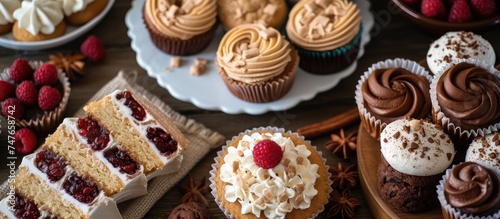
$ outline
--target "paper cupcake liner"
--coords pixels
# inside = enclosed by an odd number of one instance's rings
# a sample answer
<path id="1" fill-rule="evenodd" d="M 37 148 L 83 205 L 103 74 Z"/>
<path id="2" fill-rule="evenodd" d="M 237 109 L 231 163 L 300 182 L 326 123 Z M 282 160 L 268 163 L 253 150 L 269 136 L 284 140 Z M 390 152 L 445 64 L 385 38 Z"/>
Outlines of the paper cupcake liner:
<path id="1" fill-rule="evenodd" d="M 60 103 L 54 110 L 50 111 L 39 118 L 26 120 L 27 119 L 16 119 L 16 126 L 21 127 L 29 128 L 39 135 L 45 135 L 53 132 L 62 121 L 63 120 L 71 90 L 69 79 L 61 69 L 58 69 L 58 79 L 62 86 L 63 91 Z M 13 82 L 10 78 L 10 68 L 6 68 L 0 75 L 0 79 L 8 81 Z M 29 61 L 29 63 L 34 70 L 37 69 L 45 63 L 42 61 Z"/>
<path id="2" fill-rule="evenodd" d="M 430 95 L 432 107 L 432 120 L 433 122 L 442 126 L 444 131 L 447 133 L 454 142 L 465 142 L 470 143 L 473 137 L 482 136 L 500 130 L 500 122 L 495 124 L 490 125 L 486 127 L 469 130 L 464 130 L 460 127 L 451 122 L 451 120 L 442 112 L 437 99 L 436 87 L 439 80 L 443 73 L 456 64 L 463 62 L 466 62 L 477 66 L 483 68 L 496 76 L 500 78 L 500 71 L 496 70 L 493 65 L 487 65 L 484 61 L 473 59 L 452 59 L 452 61 L 443 67 L 440 72 L 435 75 L 431 83 L 430 88 Z"/>
<path id="3" fill-rule="evenodd" d="M 245 101 L 255 103 L 261 103 L 270 102 L 279 99 L 288 93 L 292 86 L 294 82 L 295 77 L 298 65 L 300 59 L 295 50 L 292 50 L 291 54 L 291 60 L 285 68 L 283 73 L 277 78 L 273 79 L 264 83 L 258 84 L 250 84 L 238 81 L 231 79 L 219 65 L 216 60 L 216 67 L 218 71 L 224 82 L 232 94 L 238 98 Z"/>
<path id="4" fill-rule="evenodd" d="M 227 148 L 230 143 L 231 142 L 240 137 L 249 134 L 260 131 L 265 131 L 277 133 L 285 133 L 293 135 L 298 138 L 302 140 L 313 147 L 321 158 L 326 170 L 329 170 L 329 165 L 326 164 L 326 159 L 322 156 L 322 152 L 318 150 L 316 146 L 313 146 L 309 140 L 307 140 L 302 136 L 295 132 L 287 131 L 285 129 L 276 127 L 266 126 L 268 127 L 260 127 L 246 130 L 233 137 L 229 140 L 227 140 L 225 145 L 217 153 L 217 155 L 214 159 L 215 163 L 212 164 L 212 170 L 210 170 L 210 177 L 209 179 L 210 183 L 211 193 L 215 199 L 216 203 L 226 216 L 227 218 L 232 219 L 237 218 L 229 212 L 222 204 L 218 197 L 215 179 L 217 176 L 215 175 L 217 167 L 218 166 L 220 157 Z M 319 214 L 325 210 L 326 202 L 324 206 L 323 204 L 318 211 L 307 218 L 304 217 L 304 219 L 311 219 L 316 218 Z M 328 194 L 330 194 L 333 190 L 331 186 L 333 182 L 332 182 L 330 178 L 331 174 L 329 171 L 326 171 L 328 182 Z M 262 211 L 261 217 L 263 213 Z"/>
<path id="5" fill-rule="evenodd" d="M 363 83 L 367 80 L 369 76 L 374 70 L 379 69 L 395 68 L 399 67 L 407 70 L 415 74 L 424 76 L 428 79 L 429 83 L 432 81 L 432 77 L 427 70 L 416 62 L 406 59 L 397 58 L 395 59 L 388 59 L 384 61 L 380 61 L 374 64 L 365 71 L 358 81 L 355 92 L 355 101 L 358 107 L 358 110 L 360 115 L 361 123 L 363 126 L 372 137 L 379 140 L 381 131 L 384 129 L 387 124 L 379 119 L 374 115 L 372 115 L 364 105 L 364 100 L 363 95 L 361 89 Z"/>
<path id="6" fill-rule="evenodd" d="M 449 204 L 444 194 L 444 188 L 446 181 L 450 175 L 451 171 L 456 165 L 453 165 L 452 168 L 447 169 L 441 180 L 440 180 L 438 185 L 436 186 L 438 199 L 441 205 L 442 213 L 443 217 L 446 219 L 500 219 L 500 210 L 498 210 L 496 214 L 495 212 L 493 215 L 485 216 L 475 216 L 471 215 L 463 214 Z"/>
<path id="7" fill-rule="evenodd" d="M 358 33 L 352 41 L 348 44 L 336 49 L 328 51 L 315 51 L 303 49 L 296 45 L 295 46 L 299 52 L 300 60 L 299 65 L 301 69 L 310 73 L 322 75 L 331 74 L 338 72 L 346 68 L 355 61 L 359 52 L 360 43 L 363 30 L 362 31 L 362 26 L 361 24 Z"/>
<path id="8" fill-rule="evenodd" d="M 183 40 L 179 38 L 171 37 L 165 35 L 161 33 L 153 26 L 149 22 L 146 16 L 143 16 L 144 20 L 151 39 L 155 46 L 159 49 L 168 54 L 175 55 L 184 56 L 191 55 L 199 53 L 208 47 L 213 38 L 218 27 L 219 26 L 217 21 L 207 32 L 197 35 L 187 40 Z"/>

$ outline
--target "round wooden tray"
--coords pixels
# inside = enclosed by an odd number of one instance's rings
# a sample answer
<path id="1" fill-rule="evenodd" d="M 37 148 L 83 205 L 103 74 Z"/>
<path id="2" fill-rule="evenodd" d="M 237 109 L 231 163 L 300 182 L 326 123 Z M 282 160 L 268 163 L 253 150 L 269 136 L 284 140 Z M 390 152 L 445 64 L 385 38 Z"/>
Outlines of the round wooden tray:
<path id="1" fill-rule="evenodd" d="M 406 219 L 439 219 L 443 218 L 440 207 L 438 206 L 431 210 L 421 213 L 416 213 L 412 214 L 399 211 L 383 200 L 380 195 L 378 190 L 377 175 L 377 169 L 380 162 L 380 145 L 378 141 L 371 137 L 362 125 L 360 125 L 358 133 L 357 144 L 357 151 L 358 169 L 361 185 L 365 199 L 374 217 L 380 219 L 384 218 L 391 219 L 399 218 Z"/>

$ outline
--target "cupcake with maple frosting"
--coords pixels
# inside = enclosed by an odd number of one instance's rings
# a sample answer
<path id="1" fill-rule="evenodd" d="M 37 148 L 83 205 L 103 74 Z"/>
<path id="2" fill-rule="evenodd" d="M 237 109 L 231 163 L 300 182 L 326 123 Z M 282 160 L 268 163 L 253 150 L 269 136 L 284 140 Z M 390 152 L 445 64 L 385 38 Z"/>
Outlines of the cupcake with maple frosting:
<path id="1" fill-rule="evenodd" d="M 491 133 L 496 130 L 500 129 L 500 71 L 482 61 L 473 59 L 455 59 L 449 63 L 434 77 L 430 87 L 430 92 L 432 104 L 432 119 L 436 124 L 440 124 L 449 135 L 455 140 L 469 143 L 474 137 L 481 136 Z"/>
<path id="2" fill-rule="evenodd" d="M 454 146 L 450 139 L 439 126 L 422 120 L 408 119 L 399 119 L 387 125 L 381 134 L 380 138 L 381 152 L 381 162 L 378 167 L 378 186 L 380 194 L 383 199 L 394 207 L 404 212 L 422 212 L 434 208 L 439 204 L 436 195 L 436 186 L 441 178 L 443 173 L 452 162 L 455 153 Z"/>
<path id="3" fill-rule="evenodd" d="M 168 54 L 175 55 L 190 55 L 199 53 L 208 46 L 214 35 L 218 25 L 217 20 L 217 12 L 216 1 L 212 0 L 188 0 L 184 1 L 168 0 L 146 0 L 144 5 L 143 16 L 145 23 L 151 38 L 156 47 Z"/>
<path id="4" fill-rule="evenodd" d="M 494 171 L 474 162 L 463 162 L 447 170 L 445 175 L 442 178 L 437 187 L 438 198 L 441 206 L 444 219 L 496 219 L 500 218 L 500 181 L 499 177 Z"/>
<path id="5" fill-rule="evenodd" d="M 248 24 L 257 23 L 279 29 L 286 19 L 287 13 L 287 8 L 285 0 L 261 0 L 255 1 L 221 0 L 217 0 L 219 18 L 223 26 L 228 30 L 242 24 Z"/>
<path id="6" fill-rule="evenodd" d="M 328 197 L 331 190 L 331 182 L 325 161 L 320 152 L 302 137 L 296 134 L 272 127 L 262 127 L 243 132 L 229 140 L 218 154 L 212 167 L 210 180 L 212 192 L 216 202 L 228 218 L 284 218 L 298 219 L 314 218 L 324 210 L 324 206 L 328 201 Z"/>
<path id="7" fill-rule="evenodd" d="M 12 25 L 14 22 L 13 12 L 22 5 L 20 0 L 0 0 L 0 34 L 4 34 L 12 31 Z"/>
<path id="8" fill-rule="evenodd" d="M 358 53 L 362 35 L 361 26 L 361 17 L 359 8 L 352 1 L 344 0 L 301 0 L 291 10 L 289 14 L 289 18 L 286 25 L 286 33 L 292 44 L 297 47 L 301 58 L 300 63 L 300 67 L 307 72 L 318 74 L 328 74 L 337 72 L 343 70 L 356 60 Z"/>
<path id="9" fill-rule="evenodd" d="M 418 119 L 425 119 L 430 115 L 431 107 L 431 103 L 429 89 L 432 78 L 426 70 L 415 62 L 410 60 L 402 59 L 390 59 L 373 64 L 360 78 L 356 87 L 355 96 L 356 101 L 360 115 L 362 125 L 373 138 L 379 139 L 380 133 L 386 125 L 396 120 L 401 119 L 406 117 Z"/>
<path id="10" fill-rule="evenodd" d="M 32 1 L 22 1 L 21 7 L 14 11 L 13 16 L 16 20 L 12 29 L 13 38 L 18 41 L 25 41 L 29 42 L 49 40 L 64 35 L 66 28 L 66 23 L 64 20 L 64 15 L 58 2 L 53 0 L 34 0 Z"/>
<path id="11" fill-rule="evenodd" d="M 57 0 L 61 5 L 61 7 L 64 12 L 65 16 L 65 20 L 71 25 L 79 26 L 84 24 L 88 22 L 94 18 L 103 11 L 107 4 L 109 0 Z"/>
<path id="12" fill-rule="evenodd" d="M 276 29 L 259 24 L 244 24 L 236 27 L 227 32 L 222 39 L 219 45 L 216 56 L 216 66 L 220 75 L 228 88 L 236 97 L 245 101 L 257 103 L 268 102 L 276 100 L 287 94 L 293 84 L 299 61 L 298 53 L 292 48 L 290 44 Z"/>

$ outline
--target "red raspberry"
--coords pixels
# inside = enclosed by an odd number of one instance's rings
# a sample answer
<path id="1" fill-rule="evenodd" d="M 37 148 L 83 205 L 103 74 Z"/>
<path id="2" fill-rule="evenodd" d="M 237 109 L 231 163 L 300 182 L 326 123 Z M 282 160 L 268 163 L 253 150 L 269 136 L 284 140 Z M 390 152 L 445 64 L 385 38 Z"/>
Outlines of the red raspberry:
<path id="1" fill-rule="evenodd" d="M 17 119 L 21 119 L 24 115 L 25 113 L 25 109 L 22 103 L 18 99 L 14 98 L 7 98 L 2 104 L 2 113 L 6 116 L 11 116 Z"/>
<path id="2" fill-rule="evenodd" d="M 22 58 L 17 58 L 13 63 L 10 68 L 10 76 L 13 81 L 17 83 L 19 83 L 25 80 L 31 79 L 33 75 L 33 71 L 34 71 L 30 65 L 29 65 L 28 61 Z"/>
<path id="3" fill-rule="evenodd" d="M 61 95 L 59 91 L 58 90 L 47 85 L 44 85 L 40 90 L 38 96 L 38 104 L 41 109 L 44 110 L 48 111 L 53 109 L 58 106 L 61 100 Z"/>
<path id="4" fill-rule="evenodd" d="M 28 154 L 34 151 L 37 145 L 37 139 L 35 134 L 31 129 L 27 128 L 22 128 L 18 130 L 17 130 L 14 135 L 14 144 L 16 151 L 20 153 L 21 154 Z"/>
<path id="5" fill-rule="evenodd" d="M 36 70 L 35 70 L 34 74 L 34 78 L 36 83 L 42 85 L 51 85 L 56 83 L 58 79 L 57 69 L 55 65 L 49 63 L 45 63 Z"/>
<path id="6" fill-rule="evenodd" d="M 82 44 L 80 49 L 82 53 L 90 59 L 95 62 L 99 62 L 103 59 L 105 54 L 105 50 L 103 45 L 99 39 L 94 35 L 90 35 Z"/>
<path id="7" fill-rule="evenodd" d="M 254 159 L 255 163 L 260 167 L 265 169 L 269 169 L 274 167 L 279 164 L 283 156 L 283 153 L 280 146 L 275 142 L 266 138 L 255 145 L 252 152 Z"/>
<path id="8" fill-rule="evenodd" d="M 21 82 L 16 89 L 16 97 L 24 104 L 29 106 L 34 105 L 37 103 L 37 89 L 35 85 L 32 81 L 25 81 Z"/>
<path id="9" fill-rule="evenodd" d="M 496 14 L 497 12 L 497 6 L 495 2 L 495 0 L 470 0 L 471 10 L 473 11 L 474 15 L 478 17 L 479 18 L 487 18 L 492 16 Z"/>
<path id="10" fill-rule="evenodd" d="M 433 18 L 442 20 L 446 19 L 447 15 L 447 11 L 445 6 L 442 0 L 422 0 L 421 7 L 421 13 L 426 16 L 430 18 Z"/>
<path id="11" fill-rule="evenodd" d="M 6 81 L 2 80 L 0 80 L 0 101 L 3 101 L 9 97 L 13 96 L 15 91 L 15 90 L 14 86 L 10 83 Z"/>
<path id="12" fill-rule="evenodd" d="M 471 21 L 473 20 L 473 17 L 470 9 L 468 4 L 467 4 L 466 0 L 455 0 L 450 10 L 449 16 L 448 17 L 448 21 L 453 22 L 459 23 Z"/>

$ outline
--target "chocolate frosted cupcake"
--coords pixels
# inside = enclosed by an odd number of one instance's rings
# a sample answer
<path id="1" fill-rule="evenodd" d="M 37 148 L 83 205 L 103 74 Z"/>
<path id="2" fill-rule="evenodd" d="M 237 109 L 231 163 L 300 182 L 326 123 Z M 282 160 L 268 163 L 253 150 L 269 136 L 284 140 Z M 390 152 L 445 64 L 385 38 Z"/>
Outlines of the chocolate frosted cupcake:
<path id="1" fill-rule="evenodd" d="M 431 84 L 432 118 L 435 123 L 441 125 L 454 141 L 468 142 L 477 136 L 482 136 L 500 128 L 500 71 L 498 71 L 492 66 L 478 60 L 468 59 L 455 59 L 444 68 L 442 72 L 438 73 L 434 78 Z"/>
<path id="2" fill-rule="evenodd" d="M 442 178 L 437 187 L 438 198 L 442 207 L 443 217 L 446 219 L 496 219 L 500 218 L 500 183 L 499 176 L 493 171 L 479 164 L 472 162 L 463 162 L 446 171 L 446 173 Z"/>
<path id="3" fill-rule="evenodd" d="M 372 137 L 379 140 L 380 133 L 387 124 L 399 119 L 406 117 L 418 119 L 427 118 L 430 113 L 431 108 L 431 104 L 429 92 L 429 85 L 432 78 L 424 68 L 413 61 L 402 59 L 394 59 L 379 62 L 371 66 L 361 77 L 356 88 L 355 97 L 362 123 L 364 127 Z"/>
<path id="4" fill-rule="evenodd" d="M 330 74 L 338 72 L 346 68 L 357 59 L 362 32 L 360 10 L 352 1 L 344 0 L 331 0 L 327 1 L 307 0 L 301 0 L 294 5 L 290 12 L 286 27 L 286 33 L 292 44 L 298 49 L 300 58 L 300 68 L 308 72 L 315 74 Z"/>
<path id="5" fill-rule="evenodd" d="M 205 49 L 210 43 L 214 35 L 218 25 L 217 20 L 217 9 L 215 0 L 201 0 L 197 1 L 193 0 L 187 1 L 165 0 L 146 0 L 143 12 L 143 17 L 151 38 L 156 47 L 168 54 L 177 55 L 190 55 L 198 53 Z"/>
<path id="6" fill-rule="evenodd" d="M 495 171 L 500 177 L 500 133 L 499 131 L 483 136 L 479 136 L 475 138 L 469 146 L 465 157 L 465 161 L 475 162 Z"/>
<path id="7" fill-rule="evenodd" d="M 401 119 L 388 124 L 381 134 L 380 138 L 381 150 L 381 162 L 378 167 L 378 186 L 381 197 L 387 202 L 399 210 L 412 213 L 421 212 L 431 209 L 437 206 L 438 202 L 435 191 L 435 187 L 441 178 L 442 174 L 452 162 L 455 153 L 453 144 L 449 138 L 440 127 L 422 120 L 415 120 Z"/>
<path id="8" fill-rule="evenodd" d="M 282 97 L 287 94 L 293 84 L 299 61 L 298 53 L 293 49 L 289 43 L 276 29 L 259 24 L 244 24 L 236 27 L 227 32 L 222 39 L 219 45 L 216 56 L 216 66 L 223 80 L 232 94 L 245 101 L 259 103 L 274 101 Z"/>

